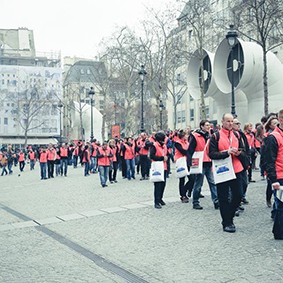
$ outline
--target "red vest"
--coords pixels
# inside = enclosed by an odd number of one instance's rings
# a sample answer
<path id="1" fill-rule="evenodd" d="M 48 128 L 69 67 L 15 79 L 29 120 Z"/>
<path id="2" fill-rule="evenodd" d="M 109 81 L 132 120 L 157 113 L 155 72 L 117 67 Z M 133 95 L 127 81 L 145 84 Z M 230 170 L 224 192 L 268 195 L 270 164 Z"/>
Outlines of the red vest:
<path id="1" fill-rule="evenodd" d="M 96 143 L 92 143 L 92 155 L 90 156 L 96 157 L 97 155 L 97 149 L 98 147 Z"/>
<path id="2" fill-rule="evenodd" d="M 134 144 L 131 146 L 129 146 L 129 145 L 125 143 L 124 145 L 126 149 L 125 152 L 124 159 L 127 160 L 134 159 L 135 155 L 134 154 Z"/>
<path id="3" fill-rule="evenodd" d="M 33 151 L 29 153 L 29 159 L 31 160 L 35 160 L 35 153 Z"/>
<path id="4" fill-rule="evenodd" d="M 64 157 L 68 157 L 68 149 L 63 147 L 61 147 L 60 150 L 60 154 L 61 158 Z"/>
<path id="5" fill-rule="evenodd" d="M 175 142 L 180 144 L 184 150 L 188 150 L 189 146 L 189 143 L 187 139 L 183 139 L 177 138 L 176 137 Z M 184 156 L 177 148 L 175 148 L 175 152 L 174 157 L 175 161 L 180 158 Z"/>
<path id="6" fill-rule="evenodd" d="M 140 148 L 139 153 L 141 155 L 148 155 L 148 151 L 150 150 L 144 148 L 145 146 L 146 140 L 139 139 L 137 143 Z"/>
<path id="7" fill-rule="evenodd" d="M 54 161 L 56 157 L 56 152 L 54 148 L 50 149 L 48 149 L 47 152 L 47 160 L 49 160 Z"/>
<path id="8" fill-rule="evenodd" d="M 204 151 L 204 155 L 203 162 L 211 162 L 211 160 L 208 155 L 208 146 L 206 146 L 206 142 L 204 137 L 201 134 L 194 132 L 193 135 L 195 137 L 196 141 L 196 146 L 195 151 Z M 208 139 L 207 144 L 209 141 Z"/>
<path id="9" fill-rule="evenodd" d="M 167 154 L 167 148 L 165 144 L 162 146 L 158 143 L 160 142 L 154 142 L 153 146 L 154 146 L 156 150 L 156 154 L 155 155 L 159 157 L 163 157 L 161 156 L 165 157 Z M 164 161 L 164 170 L 167 170 L 167 163 L 168 162 Z"/>
<path id="10" fill-rule="evenodd" d="M 98 166 L 110 166 L 110 160 L 111 158 L 107 156 L 110 155 L 111 151 L 111 150 L 108 146 L 106 150 L 105 151 L 102 147 L 98 147 L 98 149 L 97 149 L 99 153 L 99 155 L 103 155 L 103 157 L 98 158 Z"/>
<path id="11" fill-rule="evenodd" d="M 25 154 L 23 153 L 19 153 L 19 157 L 18 161 L 21 162 L 25 160 Z"/>
<path id="12" fill-rule="evenodd" d="M 47 161 L 47 152 L 43 152 L 43 150 L 40 154 L 40 161 L 39 159 L 40 163 L 46 163 Z"/>
<path id="13" fill-rule="evenodd" d="M 277 126 L 271 134 L 272 135 L 275 137 L 278 145 L 278 150 L 277 157 L 275 163 L 276 175 L 277 179 L 283 179 L 283 133 Z"/>
<path id="14" fill-rule="evenodd" d="M 253 133 L 245 132 L 246 137 L 249 145 L 250 149 L 253 148 L 255 148 L 255 137 Z"/>
<path id="15" fill-rule="evenodd" d="M 239 142 L 238 138 L 234 135 L 233 131 L 229 131 L 223 128 L 222 127 L 220 131 L 219 129 L 220 138 L 219 136 L 218 146 L 218 150 L 221 152 L 222 151 L 227 151 L 230 147 L 239 148 Z M 235 174 L 236 173 L 238 173 L 244 170 L 244 169 L 240 161 L 236 156 L 232 155 L 232 161 Z"/>
<path id="16" fill-rule="evenodd" d="M 110 148 L 111 150 L 111 152 L 113 156 L 111 159 L 113 162 L 117 162 L 117 156 L 116 155 L 117 151 L 117 147 L 115 145 L 114 148 Z"/>
<path id="17" fill-rule="evenodd" d="M 90 159 L 90 153 L 88 149 L 83 153 L 83 156 L 82 163 L 88 163 Z"/>

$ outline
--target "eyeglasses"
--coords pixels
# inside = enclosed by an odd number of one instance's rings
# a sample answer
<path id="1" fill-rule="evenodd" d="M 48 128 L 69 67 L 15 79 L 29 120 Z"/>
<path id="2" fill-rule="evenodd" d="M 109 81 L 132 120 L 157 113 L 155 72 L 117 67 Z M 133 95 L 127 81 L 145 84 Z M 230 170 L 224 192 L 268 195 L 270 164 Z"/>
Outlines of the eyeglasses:
<path id="1" fill-rule="evenodd" d="M 241 123 L 233 123 L 237 125 L 241 125 Z"/>

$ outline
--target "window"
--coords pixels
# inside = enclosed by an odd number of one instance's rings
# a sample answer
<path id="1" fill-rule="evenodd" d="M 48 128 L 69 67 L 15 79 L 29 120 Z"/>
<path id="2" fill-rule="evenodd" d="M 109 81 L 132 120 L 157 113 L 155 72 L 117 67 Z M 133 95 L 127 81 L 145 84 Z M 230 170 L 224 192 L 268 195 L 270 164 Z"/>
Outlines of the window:
<path id="1" fill-rule="evenodd" d="M 184 122 L 186 121 L 186 114 L 184 109 L 182 112 L 182 116 L 181 121 Z"/>
<path id="2" fill-rule="evenodd" d="M 4 118 L 4 125 L 8 125 L 8 118 Z"/>
<path id="3" fill-rule="evenodd" d="M 190 121 L 194 121 L 194 109 L 190 109 Z"/>

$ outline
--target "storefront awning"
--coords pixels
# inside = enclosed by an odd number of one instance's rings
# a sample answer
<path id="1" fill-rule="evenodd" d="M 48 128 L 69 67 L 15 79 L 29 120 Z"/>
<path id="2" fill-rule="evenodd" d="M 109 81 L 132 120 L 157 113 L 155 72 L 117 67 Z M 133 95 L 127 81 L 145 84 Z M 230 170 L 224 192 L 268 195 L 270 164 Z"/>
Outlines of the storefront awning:
<path id="1" fill-rule="evenodd" d="M 27 145 L 46 145 L 50 143 L 55 144 L 59 143 L 58 142 L 57 139 L 53 138 L 28 138 L 27 141 Z M 25 139 L 21 138 L 20 138 L 1 137 L 0 138 L 0 145 L 12 144 L 24 145 L 25 143 Z"/>

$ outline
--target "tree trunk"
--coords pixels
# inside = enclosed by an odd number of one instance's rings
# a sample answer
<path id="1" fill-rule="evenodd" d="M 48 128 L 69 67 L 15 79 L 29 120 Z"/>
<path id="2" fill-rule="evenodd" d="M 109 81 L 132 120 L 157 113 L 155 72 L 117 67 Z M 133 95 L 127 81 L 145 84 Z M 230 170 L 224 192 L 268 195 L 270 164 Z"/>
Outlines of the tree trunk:
<path id="1" fill-rule="evenodd" d="M 266 48 L 263 47 L 263 80 L 264 98 L 264 115 L 267 116 L 269 112 L 268 94 L 268 85 L 267 68 L 267 55 Z"/>

